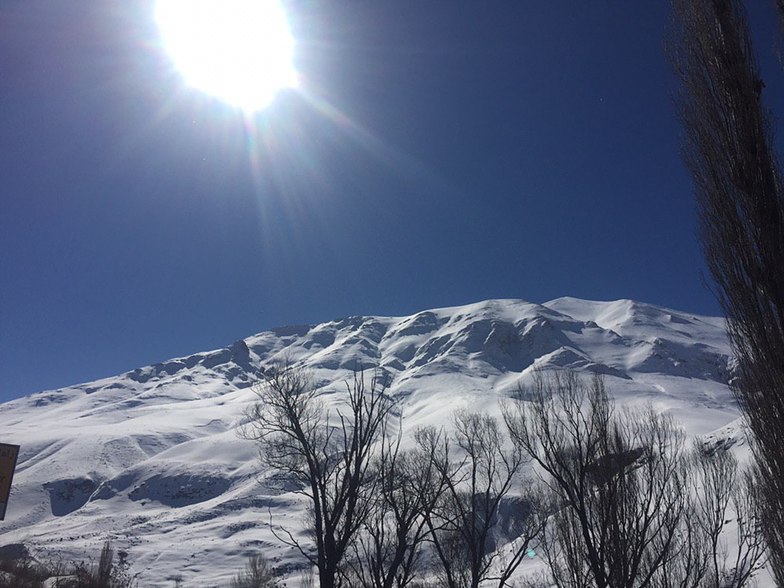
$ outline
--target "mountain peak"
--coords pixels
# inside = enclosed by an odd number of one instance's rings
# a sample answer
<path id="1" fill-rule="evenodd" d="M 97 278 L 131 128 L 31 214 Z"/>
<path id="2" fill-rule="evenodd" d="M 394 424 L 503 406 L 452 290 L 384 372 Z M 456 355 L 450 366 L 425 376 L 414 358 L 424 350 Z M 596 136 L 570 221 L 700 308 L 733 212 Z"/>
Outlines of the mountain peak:
<path id="1" fill-rule="evenodd" d="M 186 582 L 223 583 L 261 543 L 275 557 L 294 566 L 293 555 L 276 542 L 268 527 L 268 508 L 299 514 L 297 497 L 278 485 L 258 482 L 255 445 L 235 435 L 246 406 L 256 398 L 251 389 L 264 370 L 289 361 L 311 372 L 328 407 L 341 403 L 345 380 L 357 367 L 382 372 L 402 414 L 404 435 L 418 426 L 446 424 L 457 407 L 498 414 L 498 400 L 512 395 L 540 368 L 605 374 L 608 388 L 621 404 L 654 403 L 659 409 L 675 411 L 691 434 L 705 434 L 732 423 L 739 415 L 727 385 L 729 349 L 720 318 L 702 317 L 627 300 L 600 302 L 560 297 L 544 304 L 502 299 L 428 310 L 402 317 L 354 316 L 314 325 L 279 328 L 253 335 L 220 349 L 174 359 L 87 384 L 37 394 L 0 405 L 0 424 L 8 441 L 22 445 L 7 518 L 0 533 L 4 544 L 21 543 L 79 558 L 109 537 L 129 554 L 133 569 L 145 586 L 154 586 L 175 564 Z"/>

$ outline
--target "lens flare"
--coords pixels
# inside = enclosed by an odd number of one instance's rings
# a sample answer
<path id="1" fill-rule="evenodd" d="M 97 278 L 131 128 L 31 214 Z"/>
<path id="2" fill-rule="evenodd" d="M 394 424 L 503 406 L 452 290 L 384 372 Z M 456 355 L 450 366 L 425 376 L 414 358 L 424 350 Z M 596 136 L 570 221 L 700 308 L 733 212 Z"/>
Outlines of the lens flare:
<path id="1" fill-rule="evenodd" d="M 277 0 L 157 0 L 155 18 L 170 57 L 188 85 L 201 90 L 247 112 L 255 112 L 268 106 L 280 89 L 297 86 L 297 77 L 293 64 L 294 42 L 283 8 Z"/>

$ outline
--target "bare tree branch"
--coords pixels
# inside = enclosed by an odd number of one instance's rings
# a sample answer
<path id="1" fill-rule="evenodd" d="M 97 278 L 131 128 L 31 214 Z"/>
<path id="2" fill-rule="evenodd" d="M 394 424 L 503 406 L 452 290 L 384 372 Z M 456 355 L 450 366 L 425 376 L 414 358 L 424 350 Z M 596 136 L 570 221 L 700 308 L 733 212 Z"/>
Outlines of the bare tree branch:
<path id="1" fill-rule="evenodd" d="M 333 421 L 317 397 L 317 389 L 304 371 L 288 364 L 265 374 L 264 379 L 254 390 L 260 399 L 246 413 L 246 423 L 240 432 L 244 437 L 259 443 L 261 461 L 267 466 L 288 473 L 303 486 L 301 492 L 308 500 L 315 554 L 311 556 L 289 530 L 284 530 L 288 538 L 286 543 L 295 546 L 306 559 L 317 568 L 320 588 L 338 588 L 342 582 L 342 568 L 348 550 L 358 531 L 371 512 L 373 491 L 376 481 L 371 469 L 393 403 L 375 376 L 367 385 L 363 372 L 357 370 L 347 385 L 347 411 L 338 411 Z"/>

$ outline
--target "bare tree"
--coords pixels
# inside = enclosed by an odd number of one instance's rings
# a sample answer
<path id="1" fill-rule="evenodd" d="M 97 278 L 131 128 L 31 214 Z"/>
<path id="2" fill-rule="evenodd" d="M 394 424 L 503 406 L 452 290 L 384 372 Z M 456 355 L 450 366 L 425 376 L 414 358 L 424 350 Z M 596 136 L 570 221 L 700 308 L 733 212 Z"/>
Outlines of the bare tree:
<path id="1" fill-rule="evenodd" d="M 443 490 L 444 482 L 435 466 L 433 446 L 439 447 L 440 440 L 435 430 L 423 430 L 416 433 L 416 438 L 421 441 L 415 449 L 405 451 L 400 449 L 401 435 L 393 440 L 390 435 L 384 437 L 380 454 L 375 466 L 377 479 L 373 508 L 354 544 L 354 557 L 350 563 L 354 583 L 360 588 L 404 588 L 412 584 L 416 578 L 422 547 L 428 535 L 426 520 Z"/>
<path id="2" fill-rule="evenodd" d="M 702 586 L 713 588 L 740 588 L 751 580 L 752 575 L 764 558 L 765 546 L 761 532 L 756 500 L 756 481 L 751 477 L 740 472 L 736 458 L 726 449 L 709 450 L 697 443 L 693 452 L 693 468 L 695 472 L 694 518 L 701 527 L 708 556 L 708 565 Z M 731 555 L 726 540 L 727 527 L 733 516 L 735 521 L 734 548 Z"/>
<path id="3" fill-rule="evenodd" d="M 656 585 L 658 577 L 672 577 L 675 554 L 682 551 L 683 524 L 687 507 L 686 493 L 682 491 L 686 477 L 681 435 L 668 417 L 648 411 L 639 417 L 628 413 L 617 414 L 607 395 L 602 378 L 597 375 L 588 386 L 573 372 L 558 372 L 551 374 L 537 374 L 533 386 L 522 392 L 528 401 L 504 406 L 504 418 L 515 446 L 532 457 L 541 469 L 543 480 L 553 494 L 558 510 L 543 538 L 543 548 L 550 564 L 553 580 L 558 587 L 643 587 Z"/>
<path id="4" fill-rule="evenodd" d="M 279 588 L 279 584 L 276 580 L 275 573 L 264 556 L 256 554 L 249 557 L 246 563 L 244 570 L 238 573 L 232 580 L 230 584 L 231 588 Z"/>
<path id="5" fill-rule="evenodd" d="M 779 585 L 784 585 L 784 435 L 780 424 L 784 421 L 784 226 L 784 210 L 780 168 L 774 150 L 772 118 L 762 102 L 762 83 L 742 0 L 674 0 L 674 63 L 683 84 L 678 103 L 685 132 L 685 158 L 692 174 L 700 214 L 701 238 L 706 262 L 715 283 L 715 291 L 725 313 L 729 338 L 738 361 L 738 376 L 733 386 L 755 438 L 754 451 L 760 482 L 760 500 L 764 512 L 762 529 L 770 551 L 770 565 Z M 784 3 L 777 1 L 781 11 Z"/>
<path id="6" fill-rule="evenodd" d="M 446 443 L 440 446 L 441 452 L 434 453 L 443 485 L 443 491 L 435 507 L 427 518 L 431 539 L 442 570 L 442 584 L 450 588 L 476 588 L 482 583 L 491 584 L 501 588 L 508 585 L 508 581 L 523 560 L 532 540 L 538 535 L 541 527 L 541 517 L 532 495 L 517 499 L 518 514 L 513 520 L 503 521 L 502 505 L 512 489 L 525 462 L 523 454 L 517 447 L 505 448 L 505 437 L 496 420 L 490 416 L 459 411 L 454 416 L 454 441 L 461 460 L 456 463 L 450 461 L 450 447 Z M 504 523 L 510 524 L 513 541 L 506 553 L 499 532 Z"/>
<path id="7" fill-rule="evenodd" d="M 556 506 L 540 542 L 555 586 L 573 588 L 605 587 L 614 588 L 741 588 L 749 583 L 764 556 L 764 544 L 760 536 L 756 497 L 751 477 L 740 475 L 736 459 L 728 451 L 709 451 L 697 442 L 691 452 L 684 451 L 682 435 L 671 419 L 648 408 L 638 412 L 617 411 L 607 394 L 601 376 L 595 376 L 589 385 L 574 372 L 537 373 L 532 387 L 521 391 L 521 402 L 504 405 L 504 417 L 513 442 L 536 461 Z M 733 537 L 727 538 L 731 525 L 736 530 Z"/>
<path id="8" fill-rule="evenodd" d="M 302 485 L 299 492 L 307 498 L 311 516 L 311 529 L 315 550 L 307 548 L 286 528 L 282 539 L 297 549 L 318 572 L 320 588 L 337 588 L 343 584 L 341 569 L 348 550 L 358 531 L 371 512 L 375 478 L 372 471 L 372 463 L 393 404 L 380 381 L 374 377 L 367 385 L 363 372 L 357 371 L 347 384 L 346 410 L 336 410 L 332 416 L 317 398 L 318 391 L 306 373 L 300 368 L 285 364 L 281 369 L 267 371 L 262 382 L 254 389 L 259 399 L 246 413 L 247 421 L 241 432 L 243 436 L 259 443 L 261 459 L 266 466 L 288 473 Z"/>

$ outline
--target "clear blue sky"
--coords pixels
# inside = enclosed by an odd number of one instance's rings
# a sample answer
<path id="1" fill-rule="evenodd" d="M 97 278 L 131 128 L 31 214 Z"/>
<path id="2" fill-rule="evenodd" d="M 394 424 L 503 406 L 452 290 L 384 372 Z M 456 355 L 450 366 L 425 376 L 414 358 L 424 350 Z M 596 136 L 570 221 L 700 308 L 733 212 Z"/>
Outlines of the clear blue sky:
<path id="1" fill-rule="evenodd" d="M 499 297 L 543 301 L 565 295 L 594 299 L 631 298 L 699 313 L 718 314 L 719 308 L 703 285 L 690 181 L 679 159 L 679 130 L 672 103 L 675 81 L 662 49 L 669 14 L 666 1 L 428 2 L 290 2 L 289 14 L 297 45 L 296 61 L 310 98 L 288 90 L 249 124 L 240 113 L 186 87 L 173 72 L 157 38 L 150 1 L 98 2 L 11 0 L 0 8 L 0 399 L 107 376 L 173 357 L 218 347 L 277 325 L 312 323 L 355 314 L 393 315 Z M 772 46 L 776 25 L 771 5 L 755 2 L 753 18 L 766 71 L 768 103 L 782 103 L 782 73 Z"/>

